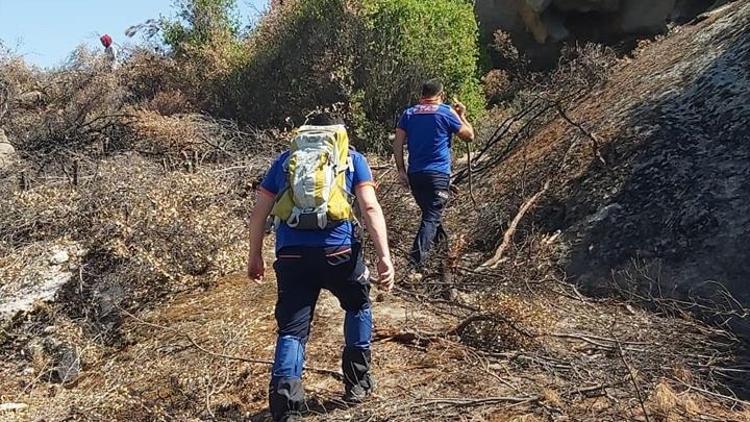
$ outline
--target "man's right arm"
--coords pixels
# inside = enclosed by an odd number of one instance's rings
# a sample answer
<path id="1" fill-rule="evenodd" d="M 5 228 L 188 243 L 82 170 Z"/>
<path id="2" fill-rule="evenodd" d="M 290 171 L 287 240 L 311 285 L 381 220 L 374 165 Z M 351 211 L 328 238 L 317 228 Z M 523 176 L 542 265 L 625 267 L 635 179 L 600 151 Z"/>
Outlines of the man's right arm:
<path id="1" fill-rule="evenodd" d="M 270 214 L 274 205 L 275 199 L 270 193 L 261 188 L 257 194 L 257 199 L 251 215 L 249 223 L 250 233 L 250 240 L 247 272 L 250 279 L 257 282 L 261 282 L 265 272 L 265 263 L 262 256 L 262 251 L 266 220 Z"/>
<path id="2" fill-rule="evenodd" d="M 470 142 L 475 139 L 475 132 L 473 126 L 469 122 L 466 116 L 466 106 L 459 102 L 455 102 L 452 109 L 458 117 L 461 123 L 461 125 L 456 134 L 459 138 L 465 141 Z"/>
<path id="3" fill-rule="evenodd" d="M 250 279 L 259 283 L 262 282 L 265 270 L 265 265 L 262 255 L 263 240 L 265 232 L 267 218 L 271 213 L 275 203 L 275 196 L 281 187 L 279 181 L 281 177 L 282 159 L 280 156 L 273 164 L 262 181 L 257 191 L 257 196 L 256 203 L 251 214 L 249 223 L 250 233 L 250 239 L 247 274 Z"/>
<path id="4" fill-rule="evenodd" d="M 408 179 L 406 171 L 404 156 L 404 146 L 407 140 L 407 134 L 405 130 L 401 128 L 397 128 L 395 132 L 395 139 L 393 145 L 393 150 L 397 168 L 399 175 L 400 181 L 403 185 L 408 186 Z"/>

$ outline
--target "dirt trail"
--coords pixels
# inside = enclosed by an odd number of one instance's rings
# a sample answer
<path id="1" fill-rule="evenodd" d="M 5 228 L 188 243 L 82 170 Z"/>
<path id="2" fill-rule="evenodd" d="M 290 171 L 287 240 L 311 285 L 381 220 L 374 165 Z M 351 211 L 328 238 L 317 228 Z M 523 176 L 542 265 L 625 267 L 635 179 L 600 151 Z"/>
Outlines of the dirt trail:
<path id="1" fill-rule="evenodd" d="M 272 359 L 275 340 L 275 324 L 273 313 L 275 298 L 275 280 L 271 272 L 262 286 L 250 285 L 242 273 L 229 276 L 207 291 L 185 294 L 156 310 L 129 316 L 121 330 L 126 336 L 127 345 L 121 350 L 110 350 L 91 344 L 82 350 L 83 370 L 76 384 L 63 387 L 20 376 L 3 392 L 3 401 L 23 402 L 31 407 L 24 413 L 0 413 L 0 420 L 55 420 L 71 416 L 82 419 L 103 420 L 115 415 L 128 420 L 150 420 L 170 415 L 184 417 L 183 408 L 203 409 L 192 417 L 196 419 L 247 419 L 255 421 L 269 420 L 266 403 L 269 365 L 262 362 L 247 362 L 242 359 L 268 361 Z M 426 306 L 407 302 L 392 295 L 373 293 L 382 300 L 373 304 L 377 336 L 387 338 L 374 344 L 374 369 L 378 384 L 377 394 L 367 406 L 378 405 L 419 391 L 422 396 L 458 393 L 452 384 L 462 384 L 472 390 L 481 377 L 481 368 L 466 363 L 461 349 L 450 343 L 432 342 L 429 348 L 417 345 L 411 346 L 387 339 L 388 332 L 440 332 L 456 324 L 456 318 L 429 311 Z M 309 416 L 325 419 L 351 419 L 359 409 L 349 409 L 339 401 L 343 387 L 335 373 L 340 371 L 339 357 L 343 339 L 343 313 L 334 297 L 323 291 L 317 309 L 307 353 L 307 365 L 316 369 L 305 372 L 305 380 L 310 409 Z M 19 366 L 13 371 L 20 375 L 25 369 Z M 474 394 L 467 390 L 459 393 L 470 396 Z M 30 383 L 19 391 L 18 386 Z"/>
<path id="2" fill-rule="evenodd" d="M 307 353 L 306 386 L 310 420 L 342 421 L 355 420 L 463 420 L 470 421 L 551 420 L 577 415 L 578 420 L 605 420 L 615 414 L 639 419 L 640 406 L 630 398 L 628 374 L 606 332 L 596 332 L 595 327 L 606 327 L 619 336 L 631 370 L 637 371 L 644 365 L 665 366 L 679 358 L 663 346 L 670 343 L 682 355 L 691 351 L 681 343 L 698 343 L 706 336 L 687 322 L 680 330 L 664 334 L 678 322 L 670 319 L 656 319 L 642 311 L 624 308 L 616 303 L 593 303 L 557 295 L 532 299 L 546 301 L 544 335 L 528 343 L 495 351 L 483 350 L 481 346 L 449 333 L 467 314 L 441 303 L 413 302 L 388 294 L 373 293 L 375 322 L 374 369 L 378 387 L 375 396 L 362 405 L 350 408 L 340 401 L 342 388 L 339 376 L 343 313 L 334 297 L 325 291 L 319 301 Z M 1 401 L 27 404 L 29 408 L 19 413 L 0 412 L 1 421 L 106 420 L 270 420 L 266 407 L 269 368 L 275 342 L 275 281 L 271 270 L 265 285 L 250 285 L 242 273 L 226 277 L 205 291 L 186 293 L 154 310 L 129 315 L 121 328 L 125 340 L 121 348 L 106 347 L 92 342 L 81 342 L 82 370 L 76 382 L 65 386 L 42 379 L 47 363 L 33 358 L 1 363 L 0 372 L 15 375 L 0 380 Z M 667 390 L 676 410 L 686 416 L 688 404 L 728 420 L 746 420 L 747 414 L 731 414 L 686 392 L 676 399 Z M 646 393 L 649 412 L 660 412 L 658 391 Z M 506 345 L 514 330 L 487 333 Z"/>

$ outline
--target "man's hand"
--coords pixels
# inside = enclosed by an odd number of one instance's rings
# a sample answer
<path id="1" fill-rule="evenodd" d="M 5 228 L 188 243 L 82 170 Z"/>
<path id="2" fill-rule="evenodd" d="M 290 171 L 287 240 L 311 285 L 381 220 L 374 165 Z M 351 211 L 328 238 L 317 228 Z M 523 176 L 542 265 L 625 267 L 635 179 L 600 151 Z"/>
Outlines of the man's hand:
<path id="1" fill-rule="evenodd" d="M 452 105 L 454 109 L 459 116 L 463 118 L 465 118 L 467 109 L 465 105 L 462 103 L 454 99 L 454 103 Z"/>
<path id="2" fill-rule="evenodd" d="M 262 284 L 265 271 L 265 263 L 261 254 L 255 254 L 251 253 L 248 257 L 248 263 L 247 272 L 248 278 L 258 284 Z"/>
<path id="3" fill-rule="evenodd" d="M 473 127 L 469 122 L 467 118 L 466 113 L 467 109 L 465 105 L 459 101 L 454 97 L 452 105 L 453 109 L 460 119 L 462 124 L 460 130 L 455 134 L 463 140 L 469 142 L 473 141 L 475 137 L 475 133 Z"/>
<path id="4" fill-rule="evenodd" d="M 380 258 L 377 264 L 378 278 L 376 284 L 388 292 L 390 292 L 394 286 L 395 276 L 395 272 L 393 264 L 389 257 L 383 257 L 385 258 Z"/>
<path id="5" fill-rule="evenodd" d="M 400 172 L 399 170 L 399 181 L 400 183 L 403 187 L 408 189 L 410 185 L 409 184 L 409 179 L 407 174 L 405 170 L 401 170 Z"/>

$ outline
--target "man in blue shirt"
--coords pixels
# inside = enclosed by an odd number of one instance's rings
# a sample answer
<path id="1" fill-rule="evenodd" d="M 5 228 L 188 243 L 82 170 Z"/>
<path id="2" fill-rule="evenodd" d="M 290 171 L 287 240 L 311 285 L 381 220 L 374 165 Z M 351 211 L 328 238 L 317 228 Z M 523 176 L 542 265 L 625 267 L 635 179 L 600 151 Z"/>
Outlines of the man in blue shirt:
<path id="1" fill-rule="evenodd" d="M 466 107 L 458 101 L 452 106 L 444 104 L 444 92 L 442 83 L 436 79 L 423 83 L 420 102 L 403 113 L 397 125 L 393 148 L 401 183 L 406 187 L 410 187 L 413 195 L 422 213 L 421 223 L 409 257 L 411 264 L 418 268 L 423 265 L 433 244 L 437 241 L 447 240 L 447 236 L 441 224 L 442 214 L 449 197 L 451 169 L 451 143 L 453 134 L 466 141 L 472 141 L 475 137 L 473 128 L 466 118 Z M 408 150 L 408 170 L 405 165 L 403 149 L 405 143 Z"/>
<path id="2" fill-rule="evenodd" d="M 369 273 L 362 256 L 362 250 L 355 225 L 352 221 L 344 221 L 322 230 L 304 230 L 292 228 L 282 221 L 276 228 L 276 260 L 274 264 L 278 288 L 278 300 L 274 311 L 278 326 L 278 335 L 269 393 L 269 405 L 274 421 L 293 421 L 299 419 L 304 403 L 304 393 L 301 379 L 304 361 L 304 351 L 320 289 L 327 289 L 337 297 L 346 313 L 344 324 L 345 345 L 342 357 L 346 401 L 359 402 L 374 388 L 370 372 L 372 324 L 371 304 L 369 297 Z M 394 271 L 387 242 L 386 227 L 381 208 L 376 198 L 372 174 L 364 156 L 351 149 L 350 156 L 352 164 L 346 174 L 346 190 L 356 198 L 366 227 L 373 241 L 377 258 L 378 283 L 388 291 L 393 287 Z M 281 154 L 274 162 L 260 186 L 257 201 L 250 219 L 250 248 L 248 262 L 248 277 L 260 284 L 265 271 L 262 248 L 265 223 L 274 206 L 276 196 L 285 189 L 289 179 L 284 166 L 290 151 Z M 327 126 L 339 123 L 327 115 L 321 113 L 309 123 L 315 126 Z"/>

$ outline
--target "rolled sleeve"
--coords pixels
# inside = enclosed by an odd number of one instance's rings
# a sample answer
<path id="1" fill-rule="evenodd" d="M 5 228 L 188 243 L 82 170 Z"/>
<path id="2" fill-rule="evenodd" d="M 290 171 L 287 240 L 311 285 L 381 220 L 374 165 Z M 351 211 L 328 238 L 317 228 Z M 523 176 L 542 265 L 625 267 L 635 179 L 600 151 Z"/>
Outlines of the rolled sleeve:
<path id="1" fill-rule="evenodd" d="M 273 192 L 265 188 L 261 185 L 262 186 L 259 186 L 257 190 L 259 194 L 267 196 L 273 198 L 275 198 L 277 194 L 277 192 Z"/>
<path id="2" fill-rule="evenodd" d="M 352 184 L 355 188 L 361 185 L 366 184 L 374 184 L 374 179 L 371 170 L 365 157 L 359 153 L 354 153 L 352 158 L 353 170 L 353 177 Z"/>
<path id="3" fill-rule="evenodd" d="M 269 169 L 259 187 L 258 190 L 261 193 L 267 194 L 274 197 L 282 190 L 285 178 L 284 177 L 283 163 L 284 161 L 285 155 L 283 154 L 276 159 Z"/>

